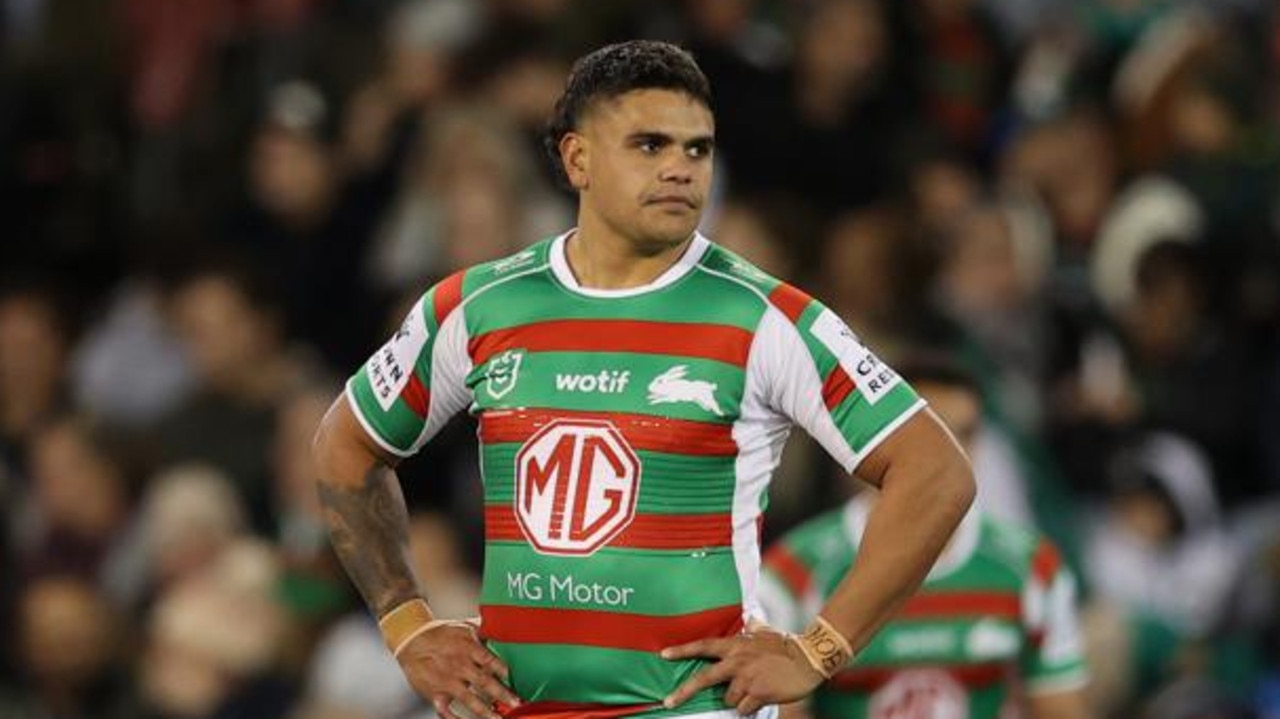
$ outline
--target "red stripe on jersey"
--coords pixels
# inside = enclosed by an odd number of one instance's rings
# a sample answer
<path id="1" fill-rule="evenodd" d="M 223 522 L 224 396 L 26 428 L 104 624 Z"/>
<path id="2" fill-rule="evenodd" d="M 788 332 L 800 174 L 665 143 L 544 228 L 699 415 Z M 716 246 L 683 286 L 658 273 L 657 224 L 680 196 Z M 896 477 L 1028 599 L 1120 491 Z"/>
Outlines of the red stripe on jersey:
<path id="1" fill-rule="evenodd" d="M 437 327 L 441 325 L 449 314 L 461 303 L 463 281 L 466 271 L 458 271 L 441 281 L 436 287 L 434 295 L 434 311 Z"/>
<path id="2" fill-rule="evenodd" d="M 778 576 L 786 585 L 795 597 L 800 598 L 806 596 L 812 585 L 812 578 L 809 568 L 802 562 L 783 544 L 776 544 L 765 553 L 763 560 L 764 565 Z"/>
<path id="3" fill-rule="evenodd" d="M 638 651 L 657 652 L 664 648 L 704 638 L 732 636 L 743 629 L 742 606 L 733 605 L 682 615 L 662 616 L 570 609 L 538 608 L 483 604 L 481 608 L 481 633 L 486 640 L 514 643 L 539 644 L 569 644 Z"/>
<path id="4" fill-rule="evenodd" d="M 660 550 L 692 550 L 713 547 L 732 546 L 732 514 L 708 514 L 684 515 L 656 514 L 637 514 L 629 525 L 605 546 L 609 547 Z M 487 541 L 525 541 L 525 537 L 510 504 L 485 506 L 485 536 Z"/>
<path id="5" fill-rule="evenodd" d="M 1008 667 L 1002 661 L 969 665 L 923 665 L 906 667 L 905 670 L 929 669 L 937 669 L 945 672 L 962 685 L 972 688 L 977 688 L 1002 683 L 1008 679 Z M 905 669 L 903 668 L 852 668 L 838 672 L 829 680 L 828 687 L 838 691 L 859 692 L 875 691 L 884 686 Z"/>
<path id="6" fill-rule="evenodd" d="M 786 283 L 781 283 L 768 294 L 768 300 L 789 318 L 793 324 L 798 323 L 800 317 L 812 301 L 812 297 L 799 289 Z"/>
<path id="7" fill-rule="evenodd" d="M 641 713 L 661 707 L 661 703 L 657 702 L 645 704 L 613 704 L 581 703 L 554 701 L 538 701 L 521 704 L 515 708 L 498 702 L 497 711 L 505 719 L 609 719 Z"/>
<path id="8" fill-rule="evenodd" d="M 520 409 L 491 411 L 485 412 L 480 419 L 480 439 L 483 444 L 524 442 L 540 429 L 558 419 L 582 419 L 611 422 L 634 449 L 678 454 L 708 456 L 735 456 L 738 450 L 732 435 L 732 425 L 701 422 L 638 414 L 562 410 Z"/>
<path id="9" fill-rule="evenodd" d="M 412 372 L 408 381 L 400 396 L 405 403 L 417 416 L 425 418 L 428 414 L 430 393 L 423 385 L 416 372 Z"/>
<path id="10" fill-rule="evenodd" d="M 709 359 L 745 367 L 753 335 L 749 330 L 726 325 L 625 320 L 602 320 L 570 319 L 538 322 L 481 334 L 470 341 L 468 350 L 475 364 L 479 365 L 499 351 L 518 348 L 534 351 L 626 352 Z"/>
<path id="11" fill-rule="evenodd" d="M 853 392 L 856 387 L 855 383 L 847 374 L 841 365 L 837 364 L 825 381 L 823 387 L 823 399 L 828 410 L 833 410 Z"/>
<path id="12" fill-rule="evenodd" d="M 1013 619 L 1019 619 L 1021 612 L 1021 604 L 1019 596 L 1013 593 L 989 592 L 928 592 L 915 595 L 907 601 L 897 616 L 900 619 L 923 619 L 946 618 L 965 616 L 978 616 Z"/>
<path id="13" fill-rule="evenodd" d="M 1050 584 L 1061 565 L 1061 558 L 1055 547 L 1049 542 L 1042 538 L 1039 543 L 1031 561 L 1031 570 L 1032 576 L 1046 586 Z"/>

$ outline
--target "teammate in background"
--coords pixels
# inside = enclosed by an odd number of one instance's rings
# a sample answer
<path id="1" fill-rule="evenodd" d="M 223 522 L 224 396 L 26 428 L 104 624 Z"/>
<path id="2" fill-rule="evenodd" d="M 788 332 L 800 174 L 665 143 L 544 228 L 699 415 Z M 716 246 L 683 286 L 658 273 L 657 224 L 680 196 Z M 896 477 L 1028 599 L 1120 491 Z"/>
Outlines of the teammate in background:
<path id="1" fill-rule="evenodd" d="M 397 333 L 357 371 L 320 426 L 315 442 L 320 491 L 335 548 L 375 616 L 412 686 L 448 719 L 464 709 L 483 717 L 731 716 L 802 697 L 865 642 L 919 583 L 971 502 L 974 484 L 962 452 L 912 389 L 859 342 L 834 314 L 802 292 L 770 277 L 696 233 L 711 178 L 714 132 L 707 81 L 688 53 L 663 42 L 635 41 L 599 49 L 576 63 L 549 127 L 548 148 L 580 199 L 577 228 L 507 258 L 462 270 L 425 292 Z M 769 478 L 793 424 L 814 435 L 845 468 L 884 490 L 866 536 L 864 557 L 802 636 L 789 636 L 764 627 L 758 599 L 759 529 Z M 478 417 L 487 526 L 480 622 L 436 621 L 408 567 L 405 505 L 390 467 L 425 444 L 451 416 L 466 409 Z"/>
<path id="2" fill-rule="evenodd" d="M 1093 716 L 1083 693 L 1086 676 L 1076 615 L 1074 581 L 1050 541 L 1037 532 L 985 516 L 976 505 L 963 520 L 919 590 L 851 663 L 813 694 L 809 713 L 820 719 L 991 719 L 1026 716 L 1030 719 L 1088 719 Z M 780 628 L 798 627 L 821 606 L 851 565 L 860 561 L 868 517 L 880 500 L 877 491 L 865 488 L 842 508 L 816 518 L 788 533 L 766 551 L 761 596 L 769 619 Z M 900 365 L 901 374 L 945 421 L 964 446 L 978 431 L 982 408 L 976 383 L 962 369 L 944 360 L 923 357 Z M 796 705 L 783 711 L 784 715 L 804 715 Z"/>

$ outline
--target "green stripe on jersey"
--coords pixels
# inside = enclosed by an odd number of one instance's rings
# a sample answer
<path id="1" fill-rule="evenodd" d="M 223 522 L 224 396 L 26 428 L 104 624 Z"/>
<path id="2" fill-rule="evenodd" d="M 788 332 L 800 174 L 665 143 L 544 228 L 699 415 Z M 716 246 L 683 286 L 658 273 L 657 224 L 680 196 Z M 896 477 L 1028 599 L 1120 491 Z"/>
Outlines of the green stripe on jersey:
<path id="1" fill-rule="evenodd" d="M 851 392 L 832 412 L 833 419 L 854 451 L 860 456 L 883 431 L 920 401 L 913 388 L 903 381 L 878 400 L 873 406 L 860 391 Z"/>
<path id="2" fill-rule="evenodd" d="M 744 390 L 745 374 L 742 368 L 716 360 L 624 352 L 524 352 L 521 361 L 518 379 L 511 390 L 497 400 L 483 391 L 488 369 L 487 362 L 475 367 L 466 380 L 476 399 L 478 411 L 494 407 L 551 408 L 566 410 L 625 412 L 715 423 L 731 423 L 736 416 Z M 714 398 L 723 414 L 719 415 L 693 401 L 650 403 L 648 387 L 652 381 L 679 364 L 685 366 L 687 379 L 715 383 Z"/>
<path id="3" fill-rule="evenodd" d="M 731 547 L 712 548 L 695 552 L 606 548 L 599 550 L 586 562 L 582 558 L 540 554 L 522 542 L 490 542 L 486 544 L 482 604 L 611 611 L 660 616 L 681 615 L 742 603 L 741 592 Z"/>
<path id="4" fill-rule="evenodd" d="M 473 299 L 467 306 L 467 321 L 471 336 L 493 331 L 549 320 L 588 319 L 622 319 L 727 325 L 753 331 L 765 309 L 765 303 L 744 287 L 726 282 L 721 278 L 694 271 L 669 286 L 657 291 L 629 297 L 624 302 L 615 298 L 597 298 L 574 293 L 557 284 L 549 269 L 498 284 Z"/>
<path id="5" fill-rule="evenodd" d="M 396 399 L 389 409 L 384 411 L 377 403 L 366 369 L 362 368 L 348 380 L 347 387 L 355 401 L 361 417 L 370 425 L 379 438 L 401 453 L 409 452 L 425 424 L 424 419 L 408 408 L 403 399 Z"/>
<path id="6" fill-rule="evenodd" d="M 726 513 L 732 511 L 735 486 L 735 457 L 710 457 L 677 455 L 639 450 L 635 452 L 641 463 L 640 491 L 636 512 L 650 514 L 689 514 Z M 514 481 L 515 459 L 520 446 L 513 443 L 484 445 L 481 454 L 481 468 L 484 479 L 486 504 L 512 504 L 515 492 Z"/>
<path id="7" fill-rule="evenodd" d="M 705 660 L 668 661 L 653 653 L 571 645 L 545 644 L 531 645 L 489 641 L 488 646 L 511 667 L 511 688 L 524 702 L 545 701 L 616 704 L 638 704 L 657 703 L 682 683 L 709 663 Z M 725 709 L 722 699 L 726 686 L 720 685 L 701 692 L 676 710 L 664 710 L 661 706 L 637 716 L 666 716 Z"/>
<path id="8" fill-rule="evenodd" d="M 781 281 L 767 274 L 734 252 L 718 245 L 712 245 L 701 260 L 700 266 L 714 272 L 726 275 L 746 284 L 767 297 L 771 291 L 779 285 Z"/>

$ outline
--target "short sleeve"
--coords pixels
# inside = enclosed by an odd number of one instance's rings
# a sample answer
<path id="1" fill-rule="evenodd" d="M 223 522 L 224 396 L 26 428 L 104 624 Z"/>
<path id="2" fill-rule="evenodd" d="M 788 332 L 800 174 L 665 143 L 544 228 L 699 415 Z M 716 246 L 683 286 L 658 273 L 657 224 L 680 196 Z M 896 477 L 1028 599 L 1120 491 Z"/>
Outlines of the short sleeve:
<path id="1" fill-rule="evenodd" d="M 449 303 L 444 296 L 450 293 L 450 283 L 458 281 L 450 278 L 428 291 L 410 310 L 397 331 L 348 379 L 345 395 L 362 427 L 377 444 L 392 454 L 403 457 L 412 455 L 452 417 L 468 405 L 468 392 L 465 383 L 470 361 L 466 351 L 465 323 L 456 302 Z"/>
<path id="2" fill-rule="evenodd" d="M 866 347 L 834 312 L 806 296 L 803 308 L 788 315 L 772 307 L 761 321 L 759 351 L 766 353 L 761 368 L 766 373 L 767 405 L 785 415 L 817 440 L 850 473 L 873 449 L 925 405 L 912 388 L 891 368 Z"/>

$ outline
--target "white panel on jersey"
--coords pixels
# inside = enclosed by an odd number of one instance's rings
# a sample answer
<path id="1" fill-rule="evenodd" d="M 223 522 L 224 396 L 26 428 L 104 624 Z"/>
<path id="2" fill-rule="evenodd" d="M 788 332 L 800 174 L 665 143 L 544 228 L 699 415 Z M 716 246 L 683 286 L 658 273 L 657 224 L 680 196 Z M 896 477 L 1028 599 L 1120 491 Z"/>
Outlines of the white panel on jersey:
<path id="1" fill-rule="evenodd" d="M 414 443 L 412 452 L 416 452 L 455 415 L 469 406 L 471 399 L 465 380 L 473 367 L 467 349 L 468 338 L 463 310 L 455 309 L 438 329 L 438 334 L 432 350 L 430 381 L 431 400 L 426 420 L 421 433 Z"/>
<path id="2" fill-rule="evenodd" d="M 763 384 L 767 393 L 767 404 L 793 421 L 811 435 L 848 472 L 853 471 L 859 458 L 841 432 L 824 403 L 822 397 L 822 381 L 809 350 L 805 345 L 796 327 L 775 307 L 770 306 L 759 324 L 751 355 L 760 355 L 756 371 L 764 375 Z"/>
<path id="3" fill-rule="evenodd" d="M 739 450 L 735 465 L 735 489 L 732 514 L 734 557 L 744 603 L 744 619 L 765 619 L 765 613 L 759 599 L 760 555 L 759 518 L 761 514 L 761 501 L 780 459 L 789 431 L 789 425 L 785 417 L 767 405 L 769 372 L 761 365 L 769 361 L 765 350 L 770 344 L 767 334 L 756 331 L 748 357 L 742 402 L 739 408 L 739 419 L 733 424 L 732 435 Z"/>
<path id="4" fill-rule="evenodd" d="M 1074 578 L 1066 569 L 1059 569 L 1047 591 L 1044 593 L 1043 640 L 1041 651 L 1044 660 L 1052 664 L 1060 664 L 1079 660 L 1083 653 L 1083 640 L 1076 609 L 1076 594 Z"/>
<path id="5" fill-rule="evenodd" d="M 423 300 L 415 304 L 394 336 L 383 345 L 370 359 L 367 364 L 369 381 L 376 399 L 384 412 L 389 410 L 411 378 L 417 358 L 429 337 L 423 315 Z"/>
<path id="6" fill-rule="evenodd" d="M 812 325 L 810 332 L 835 356 L 847 375 L 853 379 L 860 393 L 872 406 L 902 381 L 899 375 L 872 353 L 832 310 L 824 308 Z"/>

